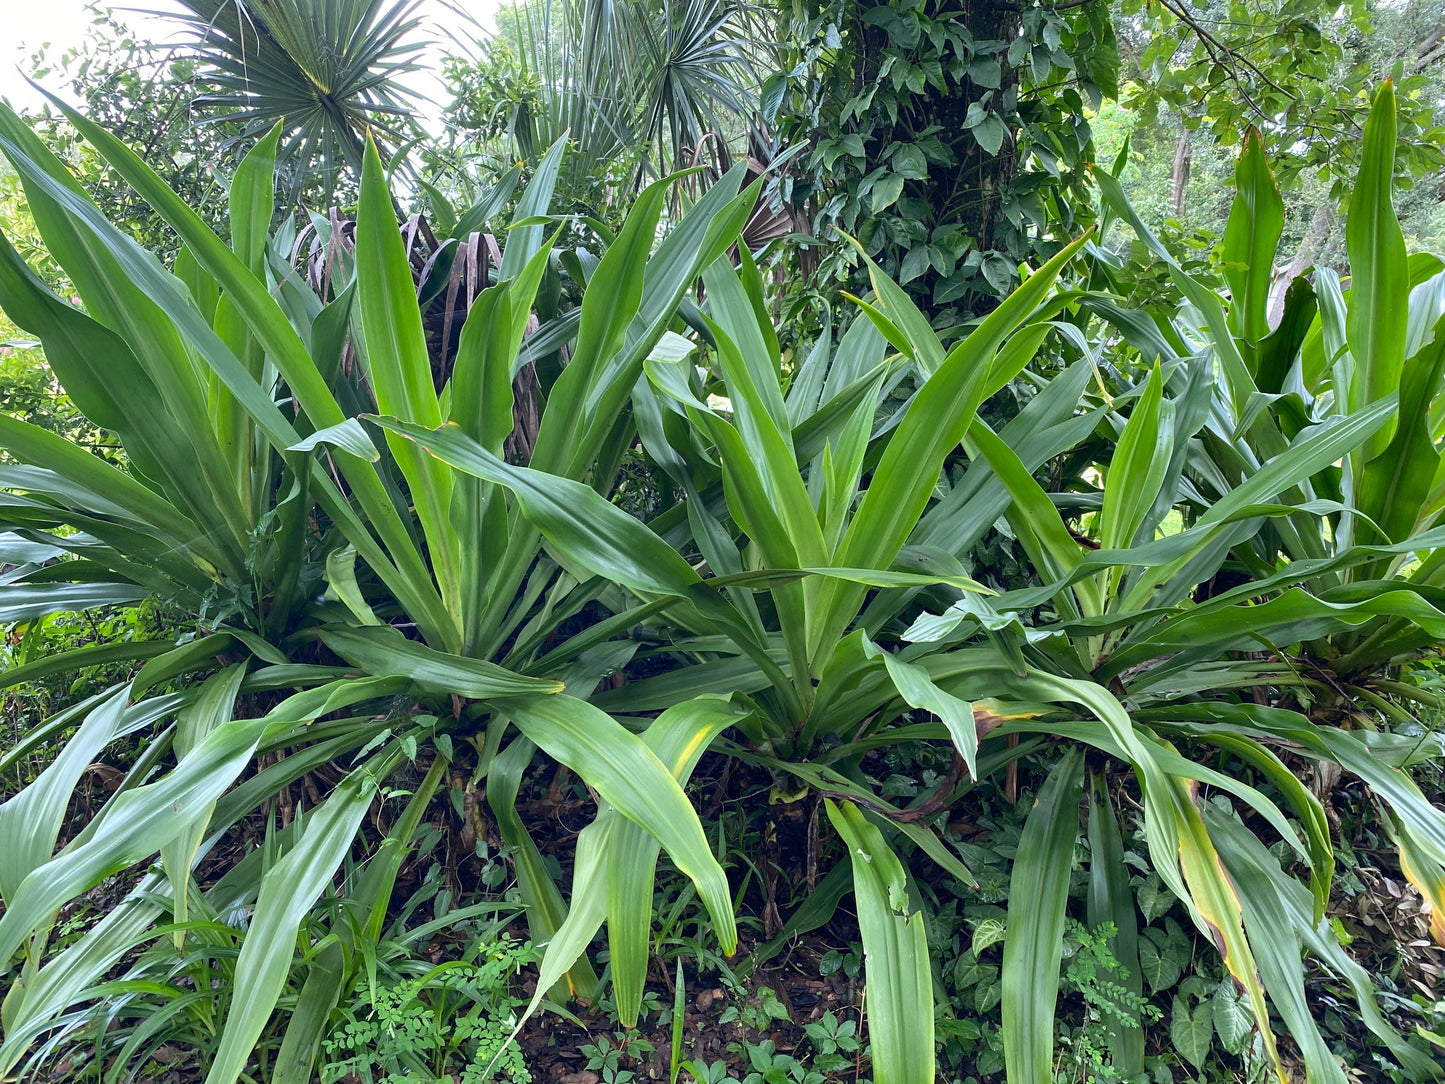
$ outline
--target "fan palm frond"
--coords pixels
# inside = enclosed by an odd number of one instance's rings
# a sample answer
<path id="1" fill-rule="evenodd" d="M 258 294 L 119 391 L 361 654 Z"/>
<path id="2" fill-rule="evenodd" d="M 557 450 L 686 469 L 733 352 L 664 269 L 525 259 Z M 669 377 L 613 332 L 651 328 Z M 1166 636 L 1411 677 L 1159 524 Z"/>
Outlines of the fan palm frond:
<path id="1" fill-rule="evenodd" d="M 522 159 L 535 160 L 536 153 L 566 133 L 574 145 L 573 166 L 584 171 L 597 171 L 631 150 L 640 157 L 638 180 L 648 173 L 659 175 L 690 164 L 704 146 L 717 145 L 719 166 L 728 164 L 727 140 L 739 136 L 763 65 L 752 61 L 768 49 L 748 6 L 735 0 L 662 0 L 660 7 L 631 0 L 538 0 L 516 5 L 497 38 L 480 44 L 483 51 L 505 48 L 514 81 L 527 91 L 513 103 L 506 127 Z"/>
<path id="2" fill-rule="evenodd" d="M 644 37 L 646 81 L 642 91 L 640 130 L 656 148 L 658 170 L 677 168 L 688 151 L 696 152 L 709 132 L 722 135 L 726 114 L 741 118 L 747 111 L 748 82 L 746 57 L 752 42 L 742 19 L 742 8 L 728 0 L 664 0 L 659 17 L 648 21 Z M 726 169 L 726 139 L 717 140 L 723 157 L 718 167 Z"/>
<path id="3" fill-rule="evenodd" d="M 214 119 L 239 123 L 243 138 L 256 138 L 281 120 L 284 132 L 279 158 L 288 168 L 296 191 L 319 179 L 329 194 L 343 170 L 359 170 L 366 134 L 397 149 L 411 137 L 416 93 L 402 83 L 403 76 L 418 69 L 418 57 L 425 43 L 416 39 L 418 0 L 178 0 L 181 10 L 174 15 L 194 36 L 195 52 L 204 65 L 203 81 L 210 89 L 195 100 Z"/>

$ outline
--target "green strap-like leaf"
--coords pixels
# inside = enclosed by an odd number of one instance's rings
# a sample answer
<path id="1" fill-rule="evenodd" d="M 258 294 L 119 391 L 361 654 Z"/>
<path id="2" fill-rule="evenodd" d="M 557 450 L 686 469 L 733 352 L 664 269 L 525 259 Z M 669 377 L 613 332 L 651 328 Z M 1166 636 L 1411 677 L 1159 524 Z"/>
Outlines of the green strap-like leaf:
<path id="1" fill-rule="evenodd" d="M 1002 969 L 1002 1032 L 1007 1076 L 1015 1084 L 1052 1084 L 1055 1016 L 1069 883 L 1075 841 L 1078 834 L 1083 759 L 1077 749 L 1071 749 L 1053 769 L 1038 794 L 1019 841 L 1012 871 Z"/>
<path id="2" fill-rule="evenodd" d="M 1044 299 L 1063 269 L 1089 238 L 1087 234 L 1063 248 L 982 321 L 976 330 L 950 351 L 940 368 L 924 383 L 890 441 L 838 550 L 836 564 L 851 567 L 887 568 L 916 525 L 936 485 L 944 458 L 958 445 L 972 424 L 994 354 L 1008 334 L 1020 325 Z M 853 585 L 829 584 L 819 594 L 818 634 L 809 638 L 822 658 L 852 622 L 865 590 Z"/>
<path id="3" fill-rule="evenodd" d="M 1116 932 L 1110 947 L 1124 973 L 1118 977 L 1120 984 L 1138 998 L 1143 995 L 1143 979 L 1139 959 L 1138 911 L 1125 857 L 1120 829 L 1109 795 L 1107 777 L 1100 772 L 1090 772 L 1088 838 L 1090 851 L 1089 886 L 1087 900 L 1088 927 L 1095 930 L 1106 922 L 1112 924 Z M 1115 1067 L 1130 1075 L 1144 1072 L 1144 1022 L 1138 1018 L 1126 1019 L 1110 1014 L 1105 1016 L 1110 1026 L 1108 1043 Z"/>
<path id="4" fill-rule="evenodd" d="M 643 270 L 652 247 L 667 187 L 663 180 L 650 185 L 637 197 L 617 241 L 608 247 L 584 294 L 576 347 L 566 369 L 554 385 L 539 431 L 531 462 L 539 469 L 575 477 L 570 467 L 581 460 L 576 443 L 585 426 L 588 399 L 603 368 L 622 347 L 629 326 L 642 301 L 644 279 Z"/>
<path id="5" fill-rule="evenodd" d="M 523 776 L 536 751 L 535 743 L 522 736 L 514 740 L 492 759 L 487 778 L 487 800 L 504 841 L 512 850 L 519 892 L 526 909 L 529 930 L 535 943 L 554 943 L 571 914 L 536 845 L 514 807 Z M 576 954 L 554 974 L 545 971 L 537 989 L 537 1000 L 549 993 L 565 1000 L 568 995 L 591 998 L 597 986 L 597 977 L 585 956 L 586 949 L 598 927 L 594 924 L 576 948 Z M 575 871 L 582 863 L 582 841 L 579 835 Z M 605 901 L 598 900 L 599 926 L 605 910 Z M 574 899 L 574 907 L 590 907 L 590 901 Z M 564 974 L 568 981 L 567 986 L 557 989 Z M 493 726 L 502 725 L 494 719 Z"/>
<path id="6" fill-rule="evenodd" d="M 971 450 L 992 469 L 1013 502 L 1014 511 L 1010 513 L 1010 522 L 1034 564 L 1048 580 L 1059 583 L 1070 580 L 1070 572 L 1080 564 L 1084 551 L 1069 533 L 1061 514 L 1037 480 L 1032 477 L 1016 454 L 980 418 L 970 429 L 966 439 Z M 1103 607 L 1099 586 L 1089 579 L 1075 580 L 1073 595 L 1061 589 L 1055 598 L 1065 612 L 1075 616 L 1097 616 Z"/>
<path id="7" fill-rule="evenodd" d="M 1171 780 L 1173 800 L 1179 815 L 1180 864 L 1188 885 L 1201 931 L 1212 938 L 1236 984 L 1247 993 L 1266 1052 L 1281 1084 L 1286 1084 L 1289 1077 L 1280 1059 L 1269 1021 L 1268 1007 L 1251 943 L 1244 930 L 1242 907 L 1236 886 L 1230 879 L 1195 803 L 1193 786 L 1176 778 Z M 1256 936 L 1269 937 L 1270 933 L 1260 930 Z"/>
<path id="8" fill-rule="evenodd" d="M 239 575 L 242 552 L 218 508 L 218 494 L 196 468 L 194 438 L 177 418 L 156 407 L 161 394 L 125 339 L 57 297 L 20 259 L 7 240 L 0 234 L 0 303 L 13 320 L 42 341 L 48 362 L 75 403 L 91 421 L 120 435 L 131 463 L 143 476 L 156 481 L 174 504 L 159 522 L 169 525 L 179 523 L 183 514 L 194 523 L 183 541 L 226 563 L 227 570 Z M 117 489 L 124 493 L 135 482 L 112 469 Z M 17 447 L 17 458 L 32 459 Z M 207 424 L 198 417 L 193 424 Z"/>
<path id="9" fill-rule="evenodd" d="M 1203 315 L 1212 337 L 1212 345 L 1219 359 L 1231 400 L 1238 411 L 1257 389 L 1231 330 L 1223 303 L 1215 290 L 1181 268 L 1169 251 L 1149 229 L 1129 202 L 1118 179 L 1105 171 L 1095 170 L 1092 175 L 1107 206 L 1127 222 L 1145 245 L 1166 267 L 1171 278 L 1183 294 Z"/>
<path id="10" fill-rule="evenodd" d="M 614 824 L 606 851 L 606 881 L 608 934 L 614 995 L 618 1015 L 624 1026 L 634 1027 L 641 1010 L 649 959 L 653 893 L 659 846 L 657 839 L 629 820 Z M 685 785 L 702 754 L 726 727 L 737 724 L 745 712 L 723 697 L 698 697 L 667 709 L 646 730 L 641 738 L 681 785 Z"/>
<path id="11" fill-rule="evenodd" d="M 1378 91 L 1365 126 L 1360 168 L 1348 207 L 1346 223 L 1346 245 L 1351 274 L 1347 324 L 1348 345 L 1355 365 L 1350 389 L 1336 388 L 1336 395 L 1346 394 L 1351 411 L 1358 411 L 1399 390 L 1405 355 L 1405 340 L 1408 318 L 1408 276 L 1405 242 L 1393 205 L 1393 188 L 1397 122 L 1394 84 L 1387 79 Z M 1357 477 L 1365 462 L 1381 453 L 1389 442 L 1390 431 L 1376 432 L 1355 464 Z"/>
<path id="12" fill-rule="evenodd" d="M 450 762 L 439 754 L 409 799 L 405 808 L 375 852 L 347 901 L 359 919 L 359 929 L 351 926 L 344 915 L 331 926 L 341 939 L 326 948 L 312 962 L 277 1054 L 273 1084 L 308 1084 L 314 1077 L 316 1054 L 330 1027 L 330 1014 L 345 989 L 348 955 L 354 969 L 356 957 L 376 953 L 400 867 L 410 850 L 420 823 Z"/>
<path id="13" fill-rule="evenodd" d="M 16 906 L 16 893 L 27 876 L 52 858 L 65 813 L 83 772 L 120 729 L 127 707 L 128 687 L 97 703 L 95 697 L 86 703 L 89 707 L 83 719 L 76 732 L 39 776 L 0 806 L 0 897 L 11 910 Z"/>
<path id="14" fill-rule="evenodd" d="M 600 710 L 571 696 L 529 696 L 507 699 L 504 710 L 523 733 L 556 760 L 574 770 L 593 787 L 603 799 L 658 840 L 681 871 L 693 880 L 713 921 L 719 943 L 729 955 L 736 949 L 737 935 L 726 876 L 711 851 L 697 815 L 675 779 L 644 742 Z"/>
<path id="15" fill-rule="evenodd" d="M 1356 498 L 1362 512 L 1383 529 L 1389 541 L 1401 542 L 1414 532 L 1431 491 L 1442 459 L 1430 431 L 1430 411 L 1445 378 L 1445 316 L 1434 325 L 1433 338 L 1403 365 L 1399 394 L 1400 412 L 1392 439 L 1379 455 L 1365 463 Z"/>
<path id="16" fill-rule="evenodd" d="M 358 299 L 369 365 L 368 373 L 380 410 L 430 428 L 440 426 L 442 418 L 434 387 L 426 340 L 406 248 L 397 225 L 390 191 L 374 144 L 367 142 L 356 228 L 356 260 Z M 432 565 L 444 599 L 455 620 L 460 621 L 461 541 L 451 523 L 452 472 L 407 441 L 391 438 L 391 448 L 408 485 L 409 495 L 425 535 Z"/>
<path id="17" fill-rule="evenodd" d="M 764 666 L 775 668 L 739 614 L 724 598 L 705 584 L 687 561 L 654 532 L 585 484 L 529 468 L 513 466 L 492 455 L 453 425 L 432 431 L 391 418 L 377 418 L 376 423 L 391 432 L 401 433 L 458 469 L 511 490 L 527 520 L 537 527 L 561 558 L 645 596 L 665 595 L 688 600 L 705 616 L 728 629 L 740 646 Z"/>
<path id="18" fill-rule="evenodd" d="M 1252 939 L 1261 978 L 1269 992 L 1272 1003 L 1302 1051 L 1310 1080 L 1342 1084 L 1346 1079 L 1334 1055 L 1324 1041 L 1310 1011 L 1303 979 L 1304 973 L 1299 936 L 1277 884 L 1271 881 L 1265 865 L 1277 863 L 1255 836 L 1224 815 L 1205 810 L 1211 832 L 1237 891 L 1247 926 L 1255 935 Z"/>
<path id="19" fill-rule="evenodd" d="M 1303 990 L 1303 969 L 1297 959 L 1300 945 L 1348 984 L 1357 1002 L 1361 1020 L 1390 1050 L 1412 1080 L 1440 1080 L 1445 1074 L 1439 1062 L 1409 1043 L 1386 1021 L 1379 1008 L 1372 978 L 1340 945 L 1330 922 L 1312 918 L 1310 895 L 1292 876 L 1286 874 L 1258 837 L 1235 819 L 1212 810 L 1206 810 L 1211 830 L 1232 877 L 1240 886 L 1245 908 L 1259 911 L 1257 919 L 1247 911 L 1246 920 L 1269 933 L 1265 940 L 1281 942 L 1287 929 L 1296 943 L 1292 959 L 1286 956 L 1278 984 L 1270 986 L 1271 999 L 1301 1045 L 1312 1073 L 1319 1063 L 1321 1075 L 1329 1079 L 1334 1056 L 1325 1045 L 1317 1046 L 1311 1032 L 1319 1033 Z M 1267 985 L 1271 980 L 1270 970 L 1262 960 L 1262 972 Z M 1303 1017 L 1297 1025 L 1293 1016 Z"/>
<path id="20" fill-rule="evenodd" d="M 312 357 L 270 291 L 141 158 L 98 126 L 57 100 L 71 122 L 175 230 L 204 269 L 218 281 L 281 374 L 314 428 L 338 425 L 346 419 Z M 460 645 L 460 633 L 445 610 L 425 563 L 374 468 L 343 454 L 335 458 L 370 521 L 370 529 L 358 518 L 321 465 L 313 464 L 313 487 L 319 501 L 362 556 L 420 624 L 431 642 Z M 301 439 L 270 397 L 205 322 L 178 285 L 80 195 L 35 167 L 36 182 L 74 218 L 113 249 L 123 271 L 153 294 L 207 363 L 279 450 L 289 448 Z M 379 546 L 369 530 L 374 529 L 386 545 Z"/>
<path id="21" fill-rule="evenodd" d="M 482 699 L 530 693 L 559 693 L 563 687 L 561 682 L 519 675 L 493 663 L 446 654 L 407 639 L 398 631 L 386 626 L 355 628 L 332 626 L 320 630 L 323 641 L 341 656 L 371 675 L 405 677 L 437 694 L 455 693 L 462 696 Z"/>
<path id="22" fill-rule="evenodd" d="M 136 362 L 146 371 L 157 393 L 159 410 L 177 422 L 189 453 L 185 461 L 167 464 L 173 477 L 184 478 L 189 491 L 207 494 L 213 506 L 207 514 L 224 536 L 215 540 L 243 553 L 249 528 L 237 488 L 209 420 L 204 383 L 198 380 L 192 357 L 165 309 L 167 299 L 184 295 L 184 287 L 163 268 L 156 256 L 119 232 L 109 237 L 92 230 L 73 213 L 78 206 L 96 212 L 72 174 L 9 107 L 0 106 L 0 145 L 22 179 L 30 209 L 52 255 L 63 266 L 91 316 L 127 343 Z M 143 265 L 146 274 L 165 282 L 165 294 L 154 291 L 130 271 L 129 264 Z"/>
<path id="23" fill-rule="evenodd" d="M 872 1075 L 876 1084 L 932 1084 L 936 1077 L 933 990 L 924 917 L 909 900 L 906 871 L 879 831 L 852 803 L 824 799 L 827 816 L 848 848 L 851 862 L 859 928 L 865 954 L 865 996 L 872 1055 Z"/>
<path id="24" fill-rule="evenodd" d="M 1099 520 L 1099 543 L 1102 548 L 1125 548 L 1132 544 L 1160 489 L 1173 450 L 1172 405 L 1162 399 L 1163 381 L 1157 362 L 1114 449 L 1104 490 L 1104 501 Z"/>
<path id="25" fill-rule="evenodd" d="M 216 567 L 225 563 L 225 555 L 206 539 L 194 521 L 155 492 L 125 473 L 54 433 L 9 416 L 0 416 L 0 443 L 13 458 L 51 473 L 47 479 L 66 489 L 69 501 L 99 516 L 116 516 L 133 529 L 145 531 L 193 562 L 198 558 Z M 12 484 L 7 488 L 26 489 L 39 488 L 39 477 L 30 485 Z"/>
<path id="26" fill-rule="evenodd" d="M 865 658 L 882 658 L 888 674 L 899 694 L 910 707 L 929 711 L 938 716 L 947 729 L 957 752 L 963 759 L 971 777 L 977 778 L 977 754 L 978 738 L 972 705 L 938 687 L 924 668 L 904 661 L 875 645 L 865 637 L 863 643 Z"/>
<path id="27" fill-rule="evenodd" d="M 0 587 L 0 623 L 27 621 L 53 614 L 137 602 L 147 597 L 150 591 L 132 584 L 120 583 L 89 583 L 55 584 L 13 584 Z"/>
<path id="28" fill-rule="evenodd" d="M 236 1084 L 269 1020 L 293 962 L 297 929 L 318 897 L 330 885 L 337 869 L 354 841 L 359 826 L 380 784 L 401 760 L 399 748 L 393 746 L 347 777 L 307 819 L 299 841 L 261 878 L 260 891 L 236 967 L 232 997 L 233 1009 L 227 1018 L 205 1080 L 207 1084 Z"/>
<path id="29" fill-rule="evenodd" d="M 181 711 L 178 718 L 173 747 L 178 758 L 183 759 L 201 740 L 218 726 L 232 718 L 232 709 L 246 669 L 245 664 L 236 664 L 214 675 L 203 684 L 196 700 Z M 174 837 L 160 846 L 160 860 L 172 886 L 172 913 L 175 923 L 185 923 L 189 917 L 189 891 L 192 863 L 209 825 L 214 804 L 197 809 L 188 809 Z M 177 931 L 173 938 L 176 948 L 181 949 L 184 943 L 184 932 Z"/>
<path id="30" fill-rule="evenodd" d="M 1285 220 L 1284 205 L 1270 168 L 1259 132 L 1251 126 L 1247 131 L 1235 171 L 1236 191 L 1224 235 L 1224 276 L 1231 295 L 1230 324 L 1248 345 L 1257 346 L 1269 334 L 1268 313 L 1269 292 L 1273 281 L 1275 253 Z"/>
<path id="31" fill-rule="evenodd" d="M 31 871 L 19 885 L 0 920 L 0 961 L 9 961 L 21 942 L 66 903 L 107 877 L 157 853 L 162 844 L 173 838 L 176 828 L 176 809 L 202 809 L 218 799 L 248 765 L 265 728 L 265 721 L 247 720 L 226 723 L 211 732 L 172 772 L 156 781 L 117 794 L 82 838 L 53 859 Z"/>
<path id="32" fill-rule="evenodd" d="M 170 640 L 102 643 L 61 652 L 0 671 L 0 688 L 7 688 L 60 673 L 107 665 L 118 662 L 132 662 L 151 658 L 168 652 L 174 646 Z"/>

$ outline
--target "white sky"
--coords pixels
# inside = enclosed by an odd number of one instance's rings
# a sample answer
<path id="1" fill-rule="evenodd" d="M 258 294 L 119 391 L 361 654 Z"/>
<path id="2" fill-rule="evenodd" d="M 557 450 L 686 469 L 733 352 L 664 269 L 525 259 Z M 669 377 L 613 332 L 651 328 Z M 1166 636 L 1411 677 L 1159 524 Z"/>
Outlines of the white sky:
<path id="1" fill-rule="evenodd" d="M 43 44 L 51 43 L 55 57 L 70 47 L 81 45 L 96 14 L 89 8 L 96 0 L 0 0 L 0 96 L 21 110 L 37 106 L 43 100 L 25 81 L 31 55 Z M 419 36 L 434 42 L 422 59 L 433 66 L 447 45 L 448 30 L 466 42 L 474 35 L 462 11 L 490 30 L 500 0 L 420 0 L 418 11 L 425 21 Z M 169 8 L 168 0 L 97 0 L 102 7 L 113 8 L 139 37 L 165 42 L 172 39 L 172 24 L 147 12 Z M 412 82 L 414 88 L 434 100 L 441 99 L 442 89 L 436 78 L 421 72 Z M 54 73 L 43 82 L 51 91 L 64 92 Z M 423 110 L 424 114 L 439 112 L 441 101 Z"/>

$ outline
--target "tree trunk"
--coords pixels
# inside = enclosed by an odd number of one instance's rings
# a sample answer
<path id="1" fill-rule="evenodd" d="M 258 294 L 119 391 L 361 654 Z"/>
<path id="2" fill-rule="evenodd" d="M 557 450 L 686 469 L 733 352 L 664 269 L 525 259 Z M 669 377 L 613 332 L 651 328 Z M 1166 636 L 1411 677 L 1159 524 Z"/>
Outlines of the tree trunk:
<path id="1" fill-rule="evenodd" d="M 1417 72 L 1434 62 L 1445 58 L 1445 16 L 1440 21 L 1433 30 L 1416 47 L 1414 60 L 1411 66 L 1413 70 Z"/>
<path id="2" fill-rule="evenodd" d="M 1328 241 L 1333 230 L 1336 215 L 1333 207 L 1327 202 L 1315 208 L 1310 224 L 1293 258 L 1279 273 L 1272 285 L 1268 321 L 1271 328 L 1278 325 L 1282 317 L 1286 293 L 1292 281 L 1311 266 Z"/>
<path id="3" fill-rule="evenodd" d="M 1174 217 L 1183 219 L 1186 196 L 1192 163 L 1192 147 L 1186 133 L 1179 137 L 1176 146 L 1171 176 L 1172 180 L 1172 204 Z"/>
<path id="4" fill-rule="evenodd" d="M 994 247 L 994 232 L 1006 194 L 1019 168 L 1013 125 L 995 155 L 973 143 L 960 158 L 956 175 L 941 182 L 933 203 L 942 220 L 959 220 L 981 249 L 987 251 Z M 938 98 L 929 120 L 950 133 L 963 132 L 970 105 L 988 95 L 996 108 L 1002 98 L 1017 90 L 1018 71 L 1005 62 L 1002 66 L 999 89 L 976 86 L 968 77 L 959 81 L 954 94 Z M 965 0 L 960 20 L 975 40 L 1012 41 L 1020 32 L 1019 6 L 998 0 Z"/>

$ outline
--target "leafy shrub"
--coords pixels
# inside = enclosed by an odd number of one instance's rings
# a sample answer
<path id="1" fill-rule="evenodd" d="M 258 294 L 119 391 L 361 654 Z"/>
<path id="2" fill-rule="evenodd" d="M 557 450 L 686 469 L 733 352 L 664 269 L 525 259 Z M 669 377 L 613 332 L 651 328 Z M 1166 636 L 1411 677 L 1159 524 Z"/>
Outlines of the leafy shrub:
<path id="1" fill-rule="evenodd" d="M 89 662 L 149 659 L 138 675 L 29 731 L 9 758 L 80 725 L 65 752 L 0 813 L 5 859 L 0 875 L 0 955 L 7 969 L 22 946 L 0 1062 L 10 1065 L 167 910 L 184 923 L 193 894 L 189 873 L 223 834 L 276 792 L 337 757 L 351 757 L 343 778 L 305 819 L 289 823 L 266 863 L 241 861 L 223 892 L 253 893 L 255 912 L 235 969 L 239 1011 L 229 1014 L 208 1070 L 214 1082 L 239 1073 L 266 1026 L 293 962 L 284 948 L 341 863 L 378 788 L 427 739 L 452 749 L 436 723 L 463 724 L 452 697 L 537 692 L 542 701 L 515 700 L 507 716 L 532 736 L 512 742 L 488 777 L 488 798 L 530 870 L 523 887 L 540 936 L 561 924 L 562 900 L 511 806 L 537 737 L 568 761 L 597 748 L 599 724 L 633 758 L 597 781 L 610 802 L 662 832 L 682 867 L 695 871 L 728 948 L 732 917 L 724 880 L 682 791 L 644 743 L 606 715 L 546 705 L 570 681 L 582 697 L 632 652 L 582 655 L 591 643 L 558 644 L 554 634 L 608 586 L 579 581 L 543 553 L 540 536 L 487 489 L 404 447 L 375 461 L 355 455 L 347 411 L 373 388 L 382 408 L 438 423 L 444 406 L 497 449 L 513 428 L 510 388 L 532 301 L 551 252 L 538 225 L 512 232 L 501 266 L 505 279 L 478 303 L 449 385 L 437 396 L 411 274 L 378 157 L 370 151 L 362 186 L 355 284 L 326 301 L 289 273 L 269 234 L 277 131 L 251 152 L 232 185 L 232 246 L 227 245 L 130 150 L 76 113 L 66 115 L 175 229 L 187 246 L 170 269 L 108 222 L 16 115 L 0 110 L 0 143 L 21 174 L 32 211 L 85 306 L 63 303 L 7 245 L 1 253 L 0 304 L 42 339 L 54 370 L 87 414 L 122 436 L 125 464 L 106 464 L 31 423 L 3 418 L 4 447 L 26 465 L 12 472 L 11 527 L 11 549 L 42 550 L 4 590 L 10 620 L 158 595 L 193 616 L 180 640 L 97 645 L 8 674 L 14 682 Z M 700 267 L 723 253 L 754 202 L 734 170 L 651 252 L 666 186 L 652 185 L 597 270 L 604 288 L 588 291 L 568 372 L 553 387 L 532 455 L 565 475 L 592 475 L 598 458 L 616 467 L 631 437 L 615 413 Z M 366 937 L 342 924 L 328 950 L 312 962 L 282 1051 L 288 1071 L 304 1079 L 328 1013 L 382 920 L 409 835 L 402 835 L 349 903 Z M 176 715 L 82 839 L 53 856 L 65 803 L 93 751 L 119 735 L 153 728 Z M 44 950 L 55 910 L 112 873 L 158 853 L 162 863 L 92 932 L 51 959 Z M 556 146 L 516 210 L 523 219 L 545 209 L 563 149 Z M 174 677 L 210 669 L 232 652 L 221 672 L 172 696 L 145 696 Z M 411 802 L 417 817 L 436 790 L 446 760 L 437 756 Z M 430 648 L 383 626 L 372 602 L 389 621 L 408 613 Z M 440 711 L 414 717 L 395 701 L 411 690 Z M 248 775 L 255 754 L 282 754 L 266 773 Z M 316 648 L 320 625 L 345 664 Z M 526 676 L 482 657 L 554 676 Z M 187 824 L 170 817 L 176 807 L 196 811 Z M 455 226 L 471 232 L 486 209 Z M 38 872 L 54 860 L 65 877 Z M 394 501 L 407 488 L 418 503 Z"/>

